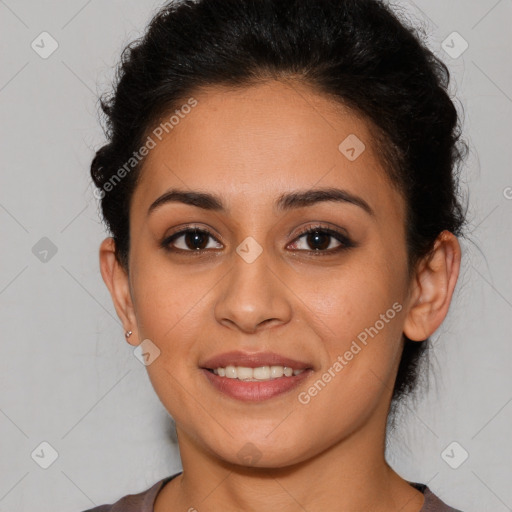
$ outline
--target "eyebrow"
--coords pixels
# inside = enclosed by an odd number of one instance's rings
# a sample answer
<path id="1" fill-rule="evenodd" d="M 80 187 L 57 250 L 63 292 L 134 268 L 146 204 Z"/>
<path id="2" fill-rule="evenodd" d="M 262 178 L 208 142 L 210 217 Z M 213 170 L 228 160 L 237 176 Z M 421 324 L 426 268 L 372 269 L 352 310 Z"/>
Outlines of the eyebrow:
<path id="1" fill-rule="evenodd" d="M 365 200 L 358 196 L 346 190 L 334 188 L 323 188 L 319 189 L 310 189 L 302 191 L 297 191 L 280 195 L 277 200 L 275 206 L 278 212 L 283 212 L 298 208 L 306 207 L 323 202 L 333 202 L 353 204 L 359 207 L 371 216 L 375 216 L 375 212 Z M 221 197 L 210 193 L 195 191 L 189 191 L 177 189 L 170 189 L 154 201 L 148 209 L 147 216 L 165 204 L 177 202 L 197 207 L 206 210 L 217 211 L 215 212 L 226 213 L 227 209 L 224 205 Z"/>

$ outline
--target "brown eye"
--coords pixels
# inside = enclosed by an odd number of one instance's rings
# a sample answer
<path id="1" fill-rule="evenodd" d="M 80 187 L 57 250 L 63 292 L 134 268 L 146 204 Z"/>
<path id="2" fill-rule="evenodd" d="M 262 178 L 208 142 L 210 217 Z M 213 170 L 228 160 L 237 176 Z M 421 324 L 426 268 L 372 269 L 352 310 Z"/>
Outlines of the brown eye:
<path id="1" fill-rule="evenodd" d="M 317 254 L 321 254 L 325 253 L 330 254 L 338 252 L 355 246 L 355 244 L 345 235 L 340 232 L 326 227 L 318 226 L 314 226 L 302 231 L 296 240 L 305 239 L 306 244 L 313 249 L 305 249 L 306 251 Z M 292 244 L 294 249 L 297 249 L 297 241 Z M 337 246 L 332 247 L 333 242 L 338 242 Z"/>
<path id="2" fill-rule="evenodd" d="M 162 241 L 161 246 L 170 251 L 199 252 L 208 249 L 208 239 L 210 238 L 215 239 L 209 231 L 195 228 L 191 229 L 182 230 L 166 238 Z M 180 239 L 184 239 L 180 243 L 182 247 L 176 247 L 172 245 Z M 219 248 L 217 247 L 209 247 L 212 248 Z"/>

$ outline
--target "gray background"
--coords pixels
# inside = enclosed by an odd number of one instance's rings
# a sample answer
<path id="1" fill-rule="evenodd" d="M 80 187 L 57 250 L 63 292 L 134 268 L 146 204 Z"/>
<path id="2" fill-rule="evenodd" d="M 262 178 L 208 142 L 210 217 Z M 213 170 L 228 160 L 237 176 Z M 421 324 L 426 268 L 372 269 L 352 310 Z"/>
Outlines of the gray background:
<path id="1" fill-rule="evenodd" d="M 144 366 L 133 356 L 98 270 L 98 246 L 105 235 L 88 175 L 91 158 L 104 139 L 97 117 L 97 95 L 107 89 L 123 46 L 139 35 L 162 1 L 78 0 L 44 2 L 0 0 L 0 42 L 2 49 L 0 76 L 1 159 L 0 190 L 0 326 L 2 354 L 0 361 L 0 511 L 79 511 L 146 489 L 158 480 L 181 469 L 177 448 L 170 438 L 170 419 L 151 387 Z M 449 315 L 434 337 L 431 382 L 423 399 L 405 406 L 402 421 L 389 439 L 388 460 L 404 478 L 426 483 L 444 500 L 468 512 L 512 510 L 512 457 L 511 424 L 512 414 L 511 347 L 512 287 L 510 257 L 512 250 L 512 181 L 511 164 L 512 92 L 511 46 L 512 0 L 483 0 L 475 1 L 418 0 L 394 2 L 429 31 L 428 45 L 447 62 L 454 79 L 452 89 L 464 105 L 465 132 L 471 149 L 463 174 L 463 187 L 470 197 L 471 243 L 463 241 L 463 266 Z M 45 60 L 30 45 L 44 30 L 50 33 L 60 47 Z M 450 57 L 441 46 L 444 39 L 457 50 L 461 44 L 449 37 L 456 30 L 470 45 L 460 57 Z M 48 442 L 59 456 L 46 470 L 41 467 L 52 451 L 40 443 Z M 58 252 L 39 252 L 47 246 L 50 239 Z M 465 449 L 470 456 L 456 469 L 449 466 L 461 462 Z"/>

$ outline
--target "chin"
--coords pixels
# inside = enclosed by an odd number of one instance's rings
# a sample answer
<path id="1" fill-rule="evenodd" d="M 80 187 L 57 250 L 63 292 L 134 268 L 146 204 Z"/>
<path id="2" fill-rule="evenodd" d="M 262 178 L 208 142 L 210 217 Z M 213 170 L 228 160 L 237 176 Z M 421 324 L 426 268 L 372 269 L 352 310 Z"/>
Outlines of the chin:
<path id="1" fill-rule="evenodd" d="M 276 441 L 263 437 L 238 439 L 231 439 L 224 444 L 226 449 L 219 450 L 219 445 L 214 446 L 209 449 L 219 458 L 223 460 L 227 463 L 248 468 L 285 468 L 304 461 L 312 455 L 304 452 L 297 453 L 297 446 L 305 446 L 302 441 L 277 448 Z"/>

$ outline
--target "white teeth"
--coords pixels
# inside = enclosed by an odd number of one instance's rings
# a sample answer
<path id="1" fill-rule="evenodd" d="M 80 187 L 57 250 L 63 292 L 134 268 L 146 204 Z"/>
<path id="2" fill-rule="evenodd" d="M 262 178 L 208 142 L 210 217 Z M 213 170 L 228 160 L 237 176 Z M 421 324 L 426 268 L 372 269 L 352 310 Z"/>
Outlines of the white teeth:
<path id="1" fill-rule="evenodd" d="M 265 380 L 270 378 L 270 368 L 269 366 L 266 366 L 262 367 L 254 368 L 252 372 L 253 373 L 252 378 L 259 380 Z M 237 377 L 241 378 L 239 372 Z"/>
<path id="2" fill-rule="evenodd" d="M 230 378 L 237 378 L 237 372 L 236 367 L 232 366 L 227 366 L 225 369 L 225 377 Z"/>
<path id="3" fill-rule="evenodd" d="M 272 378 L 278 378 L 283 376 L 283 367 L 281 366 L 271 366 L 270 369 L 270 374 Z"/>
<path id="4" fill-rule="evenodd" d="M 236 378 L 240 380 L 245 380 L 254 378 L 253 375 L 254 373 L 252 368 L 244 367 L 236 367 Z"/>
<path id="5" fill-rule="evenodd" d="M 253 368 L 229 365 L 224 368 L 220 367 L 213 370 L 213 373 L 222 377 L 237 379 L 245 381 L 259 381 L 272 380 L 277 378 L 294 376 L 303 372 L 303 369 L 295 370 L 289 367 L 279 366 L 265 366 Z"/>

